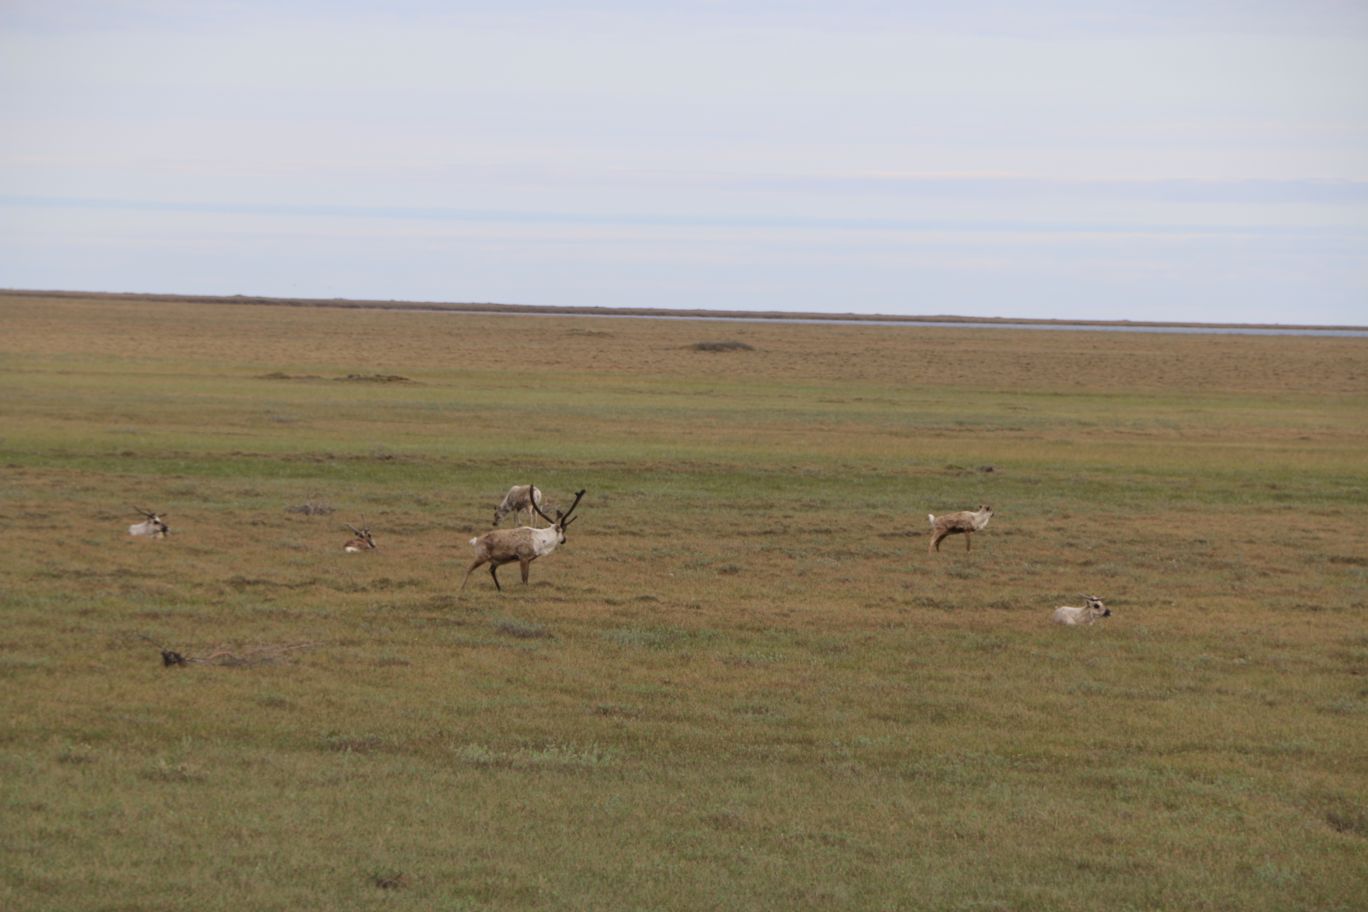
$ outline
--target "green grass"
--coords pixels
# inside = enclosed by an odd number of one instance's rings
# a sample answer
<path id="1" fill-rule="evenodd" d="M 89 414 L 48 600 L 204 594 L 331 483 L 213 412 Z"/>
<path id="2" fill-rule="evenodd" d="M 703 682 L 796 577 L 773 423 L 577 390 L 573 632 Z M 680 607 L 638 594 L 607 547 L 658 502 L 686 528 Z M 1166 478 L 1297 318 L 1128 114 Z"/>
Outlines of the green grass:
<path id="1" fill-rule="evenodd" d="M 0 909 L 204 909 L 1359 909 L 1368 886 L 1368 519 L 1368 348 L 1362 341 L 752 325 L 726 329 L 754 351 L 695 353 L 718 329 L 685 323 L 387 313 L 0 297 L 0 516 L 11 542 L 0 568 Z M 530 586 L 505 568 L 501 596 L 481 570 L 457 599 L 470 548 L 507 486 L 532 480 L 560 503 L 589 490 L 565 547 L 533 564 Z M 928 558 L 925 515 L 983 503 L 998 513 L 967 554 L 957 538 Z M 1102 594 L 1115 616 L 1092 629 L 1051 628 L 1049 611 L 1087 591 Z M 133 504 L 166 511 L 174 534 L 165 543 L 129 539 Z M 381 550 L 346 556 L 340 548 L 363 513 Z M 168 669 L 144 635 L 197 661 Z M 346 374 L 400 374 L 413 383 L 343 382 Z M 289 512 L 302 503 L 329 504 L 331 515 Z"/>

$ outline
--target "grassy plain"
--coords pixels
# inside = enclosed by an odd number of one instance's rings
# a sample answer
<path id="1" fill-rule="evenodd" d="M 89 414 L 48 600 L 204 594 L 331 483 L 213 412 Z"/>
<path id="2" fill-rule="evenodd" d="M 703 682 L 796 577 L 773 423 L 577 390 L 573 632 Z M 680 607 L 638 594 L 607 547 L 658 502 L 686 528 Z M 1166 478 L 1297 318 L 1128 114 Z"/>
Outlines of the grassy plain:
<path id="1" fill-rule="evenodd" d="M 516 909 L 1355 910 L 1368 892 L 1368 342 L 1361 340 L 826 326 L 458 315 L 0 296 L 0 519 L 9 543 L 0 564 L 0 908 L 16 910 Z M 533 564 L 529 587 L 506 567 L 500 596 L 482 570 L 456 598 L 470 548 L 508 484 L 532 480 L 554 500 L 589 490 L 566 547 Z M 958 538 L 928 558 L 925 515 L 983 503 L 997 514 L 968 554 Z M 1093 629 L 1052 629 L 1051 608 L 1101 593 L 1115 616 Z M 174 535 L 165 543 L 129 539 L 133 504 L 166 511 Z M 339 549 L 363 513 L 382 549 L 348 557 Z M 143 635 L 206 662 L 168 669 Z M 754 351 L 699 353 L 692 343 L 735 339 Z M 302 504 L 333 506 L 330 516 L 290 512 Z M 400 374 L 408 383 L 344 379 Z"/>

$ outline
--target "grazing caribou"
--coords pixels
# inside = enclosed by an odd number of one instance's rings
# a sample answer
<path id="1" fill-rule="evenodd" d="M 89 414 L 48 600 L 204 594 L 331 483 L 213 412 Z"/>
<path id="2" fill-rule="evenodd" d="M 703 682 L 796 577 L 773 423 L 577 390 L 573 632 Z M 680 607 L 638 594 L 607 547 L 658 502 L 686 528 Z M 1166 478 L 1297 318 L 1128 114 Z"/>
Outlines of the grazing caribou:
<path id="1" fill-rule="evenodd" d="M 355 537 L 347 541 L 344 546 L 344 551 L 348 553 L 355 553 L 369 550 L 373 550 L 377 548 L 370 531 L 362 515 L 362 525 L 359 529 L 349 523 L 344 524 L 354 533 Z"/>
<path id="2" fill-rule="evenodd" d="M 934 550 L 939 551 L 941 541 L 952 534 L 965 534 L 966 550 L 971 550 L 971 538 L 972 534 L 985 528 L 993 514 L 991 506 L 981 505 L 977 511 L 962 511 L 937 517 L 933 514 L 927 514 L 931 527 L 931 538 L 928 547 L 928 555 Z"/>
<path id="3" fill-rule="evenodd" d="M 128 526 L 128 533 L 133 536 L 148 536 L 158 539 L 165 538 L 169 533 L 169 527 L 158 513 L 134 506 L 135 511 L 147 517 L 144 521 Z"/>
<path id="4" fill-rule="evenodd" d="M 533 507 L 540 507 L 542 500 L 542 492 L 533 485 L 516 485 L 511 487 L 495 511 L 493 524 L 496 528 L 504 517 L 512 512 L 516 521 L 520 513 L 524 511 L 528 513 L 529 526 L 533 520 Z"/>
<path id="5" fill-rule="evenodd" d="M 558 509 L 554 520 L 544 514 L 533 501 L 533 510 L 551 525 L 547 528 L 524 527 L 492 530 L 470 540 L 470 545 L 474 546 L 476 558 L 467 571 L 460 589 L 462 593 L 473 570 L 488 562 L 497 591 L 502 591 L 496 572 L 499 566 L 516 561 L 520 563 L 522 582 L 528 583 L 530 562 L 549 553 L 566 541 L 565 531 L 573 520 L 572 515 L 586 491 L 579 490 L 568 510 L 562 512 Z"/>

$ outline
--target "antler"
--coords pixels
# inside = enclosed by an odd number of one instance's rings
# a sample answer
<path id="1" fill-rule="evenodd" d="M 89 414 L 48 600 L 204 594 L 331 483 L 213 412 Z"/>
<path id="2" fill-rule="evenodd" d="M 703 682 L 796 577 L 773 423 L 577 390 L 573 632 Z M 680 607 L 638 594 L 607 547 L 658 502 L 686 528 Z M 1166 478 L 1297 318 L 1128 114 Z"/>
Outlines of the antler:
<path id="1" fill-rule="evenodd" d="M 529 483 L 528 488 L 528 500 L 533 510 L 543 519 L 550 524 L 555 525 L 556 521 L 541 511 L 536 501 L 536 488 L 533 484 Z"/>
<path id="2" fill-rule="evenodd" d="M 153 512 L 140 507 L 134 506 L 133 509 L 138 512 L 142 514 L 146 517 L 150 519 L 155 518 L 157 514 Z"/>
<path id="3" fill-rule="evenodd" d="M 353 533 L 359 536 L 362 534 L 361 530 L 353 526 L 349 523 L 344 523 Z"/>
<path id="4" fill-rule="evenodd" d="M 529 500 L 536 513 L 549 523 L 553 525 L 559 525 L 563 530 L 571 520 L 571 515 L 586 492 L 583 488 L 575 494 L 575 498 L 568 510 L 564 511 L 557 510 L 557 518 L 553 519 L 540 510 L 531 492 L 536 489 L 529 484 Z"/>
<path id="5" fill-rule="evenodd" d="M 562 529 L 568 526 L 571 521 L 571 515 L 586 492 L 583 488 L 576 493 L 575 498 L 568 510 L 563 513 L 558 513 Z"/>

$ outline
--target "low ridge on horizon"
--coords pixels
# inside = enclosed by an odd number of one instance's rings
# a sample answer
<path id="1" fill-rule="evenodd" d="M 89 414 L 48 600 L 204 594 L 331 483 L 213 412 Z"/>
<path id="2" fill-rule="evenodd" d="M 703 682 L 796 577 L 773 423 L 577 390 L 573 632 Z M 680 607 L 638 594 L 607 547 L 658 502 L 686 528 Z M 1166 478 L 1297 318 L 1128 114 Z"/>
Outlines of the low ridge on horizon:
<path id="1" fill-rule="evenodd" d="M 843 311 L 738 310 L 729 308 L 519 304 L 494 302 L 463 302 L 392 298 L 302 297 L 260 294 L 184 294 L 178 293 L 2 288 L 0 295 L 11 296 L 169 301 L 247 305 L 479 313 L 616 316 L 649 316 L 712 319 L 892 323 L 947 323 L 1040 326 L 1155 327 L 1227 329 L 1368 332 L 1368 324 L 1332 324 L 1023 317 L 940 314 L 889 314 Z"/>

